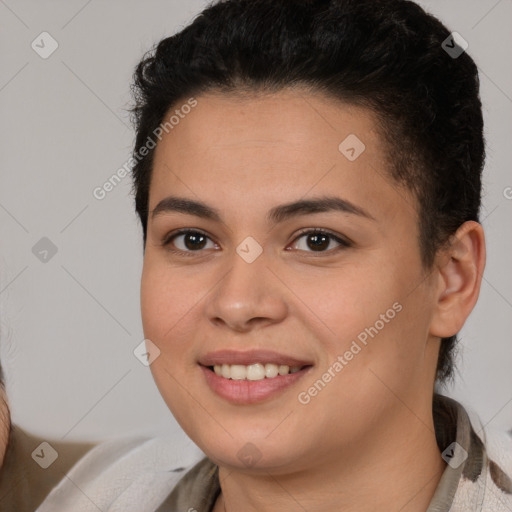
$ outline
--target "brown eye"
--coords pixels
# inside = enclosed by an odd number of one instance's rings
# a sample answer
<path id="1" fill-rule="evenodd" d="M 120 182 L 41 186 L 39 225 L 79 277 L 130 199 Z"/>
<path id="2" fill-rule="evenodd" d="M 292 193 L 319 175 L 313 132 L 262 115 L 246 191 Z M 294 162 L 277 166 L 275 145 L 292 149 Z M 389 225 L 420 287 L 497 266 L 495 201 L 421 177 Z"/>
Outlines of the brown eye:
<path id="1" fill-rule="evenodd" d="M 295 239 L 294 243 L 298 250 L 309 252 L 328 252 L 332 250 L 349 247 L 349 243 L 338 236 L 322 230 L 309 230 L 311 231 L 304 232 Z"/>
<path id="2" fill-rule="evenodd" d="M 307 234 L 306 243 L 308 247 L 315 251 L 319 250 L 320 251 L 327 249 L 330 243 L 330 236 L 323 234 L 312 234 L 308 235 Z"/>
<path id="3" fill-rule="evenodd" d="M 164 241 L 164 246 L 172 245 L 176 248 L 176 252 L 182 251 L 183 252 L 195 252 L 207 248 L 214 248 L 215 245 L 208 236 L 201 232 L 193 230 L 186 230 L 173 234 Z M 209 242 L 211 246 L 208 246 Z"/>

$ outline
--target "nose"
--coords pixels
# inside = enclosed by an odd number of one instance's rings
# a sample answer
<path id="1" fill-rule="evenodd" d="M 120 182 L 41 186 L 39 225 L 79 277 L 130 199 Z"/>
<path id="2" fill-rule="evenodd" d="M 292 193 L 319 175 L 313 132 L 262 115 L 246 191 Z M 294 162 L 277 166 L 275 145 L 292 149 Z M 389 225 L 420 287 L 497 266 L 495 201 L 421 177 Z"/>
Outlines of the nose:
<path id="1" fill-rule="evenodd" d="M 264 254 L 260 255 L 255 261 L 248 263 L 234 251 L 230 262 L 232 266 L 214 290 L 206 305 L 208 318 L 214 325 L 240 332 L 247 332 L 253 329 L 281 322 L 286 316 L 288 311 L 283 284 L 278 280 L 269 268 Z"/>

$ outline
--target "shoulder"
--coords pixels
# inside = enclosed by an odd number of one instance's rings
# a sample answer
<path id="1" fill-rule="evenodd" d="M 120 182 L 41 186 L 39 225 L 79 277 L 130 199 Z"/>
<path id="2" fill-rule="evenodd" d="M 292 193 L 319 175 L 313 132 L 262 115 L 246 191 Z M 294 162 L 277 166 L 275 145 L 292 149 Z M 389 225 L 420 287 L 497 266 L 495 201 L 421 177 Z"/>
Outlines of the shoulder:
<path id="1" fill-rule="evenodd" d="M 464 469 L 457 494 L 457 498 L 454 503 L 453 512 L 459 512 L 476 509 L 476 507 L 483 512 L 507 512 L 512 510 L 512 438 L 511 433 L 488 426 L 483 426 L 479 419 L 473 416 L 470 429 L 470 446 L 468 450 L 468 457 L 464 465 Z"/>
<path id="2" fill-rule="evenodd" d="M 41 512 L 57 512 L 61 510 L 72 510 L 76 512 L 85 512 L 103 510 L 111 512 L 120 511 L 126 512 L 133 511 L 141 512 L 154 510 L 167 497 L 183 474 L 205 456 L 192 442 L 187 446 L 179 445 L 170 435 L 152 438 L 140 437 L 107 441 L 90 450 L 68 473 L 37 510 Z"/>
<path id="3" fill-rule="evenodd" d="M 470 419 L 472 434 L 473 438 L 477 438 L 479 443 L 483 446 L 488 473 L 489 483 L 501 492 L 512 498 L 512 430 L 505 431 L 487 424 L 483 425 L 479 416 L 473 411 L 468 411 Z"/>
<path id="4" fill-rule="evenodd" d="M 512 510 L 512 439 L 508 433 L 487 428 L 473 434 L 472 446 L 479 446 L 478 451 L 480 457 L 475 458 L 469 466 L 469 471 L 464 471 L 453 506 L 450 510 L 454 512 L 466 512 L 470 510 L 479 510 L 483 512 L 507 512 Z M 481 468 L 475 472 L 476 467 Z"/>
<path id="5" fill-rule="evenodd" d="M 508 495 L 512 504 L 512 432 L 506 432 L 495 429 L 487 428 L 485 434 L 485 442 L 487 454 L 489 462 L 489 476 L 494 485 L 502 492 Z"/>
<path id="6" fill-rule="evenodd" d="M 506 512 L 512 510 L 512 437 L 509 432 L 500 431 L 482 423 L 475 411 L 448 397 L 437 395 L 434 399 L 434 416 L 438 446 L 447 465 L 428 511 L 449 510 L 453 512 L 467 512 L 471 510 L 478 510 L 482 512 Z"/>

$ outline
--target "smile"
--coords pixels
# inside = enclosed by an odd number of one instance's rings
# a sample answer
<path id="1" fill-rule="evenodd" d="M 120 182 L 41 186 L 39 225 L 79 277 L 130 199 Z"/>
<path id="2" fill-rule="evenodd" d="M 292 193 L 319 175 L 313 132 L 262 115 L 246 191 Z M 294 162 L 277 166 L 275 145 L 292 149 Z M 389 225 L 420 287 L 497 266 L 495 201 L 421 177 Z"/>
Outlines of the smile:
<path id="1" fill-rule="evenodd" d="M 256 364 L 246 365 L 235 364 L 231 365 L 227 364 L 217 365 L 210 367 L 217 376 L 221 376 L 225 379 L 240 380 L 259 381 L 265 379 L 272 379 L 277 377 L 295 373 L 301 370 L 302 366 L 297 366 L 291 367 L 287 365 L 281 365 L 270 363 L 265 364 L 261 363 L 254 363 Z"/>
<path id="2" fill-rule="evenodd" d="M 235 405 L 245 405 L 261 403 L 277 397 L 296 383 L 314 367 L 313 362 L 273 351 L 263 350 L 237 351 L 231 350 L 223 350 L 209 353 L 200 358 L 198 362 L 208 388 L 217 396 Z"/>

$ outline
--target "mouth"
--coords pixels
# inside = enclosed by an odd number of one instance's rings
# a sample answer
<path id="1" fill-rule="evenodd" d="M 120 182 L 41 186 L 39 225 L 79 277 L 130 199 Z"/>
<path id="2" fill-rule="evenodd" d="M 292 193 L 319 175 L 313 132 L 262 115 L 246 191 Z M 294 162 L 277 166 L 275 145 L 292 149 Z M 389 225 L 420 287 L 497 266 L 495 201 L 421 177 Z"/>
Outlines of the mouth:
<path id="1" fill-rule="evenodd" d="M 199 365 L 211 390 L 220 397 L 234 404 L 253 404 L 267 400 L 291 386 L 304 376 L 313 367 L 313 363 L 273 352 L 264 351 L 237 352 L 233 351 L 221 351 L 208 354 L 199 360 Z"/>
<path id="2" fill-rule="evenodd" d="M 312 365 L 294 366 L 272 363 L 254 363 L 249 365 L 233 364 L 227 364 L 208 366 L 207 368 L 218 376 L 227 379 L 236 380 L 259 381 L 266 379 L 273 379 L 278 377 L 296 373 Z"/>
<path id="3" fill-rule="evenodd" d="M 272 379 L 299 372 L 305 368 L 312 366 L 312 362 L 276 352 L 265 350 L 237 351 L 229 350 L 224 350 L 208 353 L 198 361 L 200 365 L 207 368 L 219 377 L 232 380 L 237 380 L 260 381 L 266 379 Z"/>

